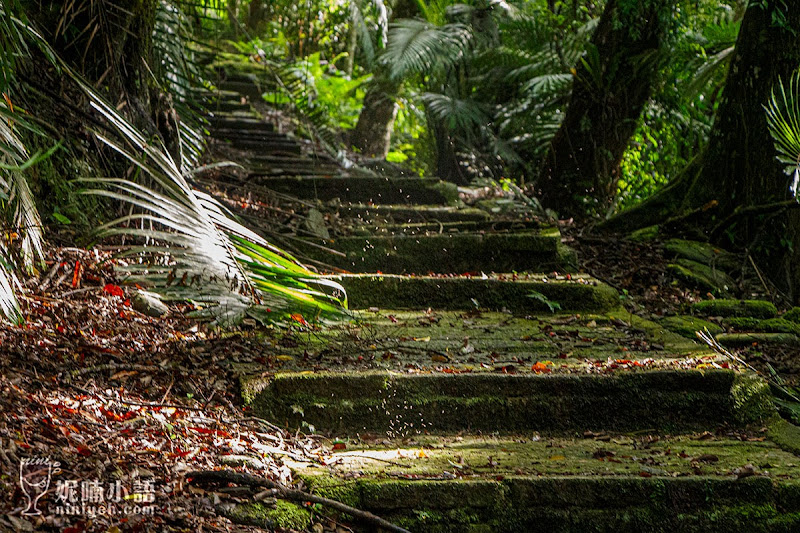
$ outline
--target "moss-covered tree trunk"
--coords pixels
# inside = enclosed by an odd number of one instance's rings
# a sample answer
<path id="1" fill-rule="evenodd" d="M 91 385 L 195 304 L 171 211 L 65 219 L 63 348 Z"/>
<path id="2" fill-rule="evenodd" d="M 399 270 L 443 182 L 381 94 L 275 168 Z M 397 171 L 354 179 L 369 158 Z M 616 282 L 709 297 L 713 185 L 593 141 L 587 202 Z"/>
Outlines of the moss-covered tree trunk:
<path id="1" fill-rule="evenodd" d="M 679 0 L 609 0 L 602 15 L 587 51 L 575 67 L 572 93 L 563 123 L 551 143 L 537 184 L 544 204 L 564 215 L 581 215 L 584 211 L 583 198 L 591 198 L 603 205 L 610 203 L 616 190 L 620 162 L 637 125 L 641 113 L 652 92 L 668 31 L 673 23 L 673 12 Z"/>

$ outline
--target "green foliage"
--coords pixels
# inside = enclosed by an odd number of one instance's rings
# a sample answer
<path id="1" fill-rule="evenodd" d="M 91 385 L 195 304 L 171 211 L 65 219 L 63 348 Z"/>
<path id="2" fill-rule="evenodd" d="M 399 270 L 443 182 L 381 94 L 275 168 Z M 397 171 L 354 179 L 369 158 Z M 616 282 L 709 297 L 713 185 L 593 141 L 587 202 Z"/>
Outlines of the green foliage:
<path id="1" fill-rule="evenodd" d="M 320 110 L 325 116 L 330 117 L 331 124 L 339 128 L 348 129 L 354 127 L 357 121 L 364 95 L 363 86 L 368 79 L 368 75 L 351 79 L 335 67 L 335 61 L 325 62 L 321 59 L 320 53 L 315 53 L 294 64 L 292 68 L 299 79 L 305 82 L 306 96 L 309 100 L 309 107 Z"/>
<path id="2" fill-rule="evenodd" d="M 788 85 L 781 79 L 773 90 L 771 98 L 766 109 L 768 127 L 775 144 L 778 160 L 785 165 L 787 174 L 793 175 L 790 190 L 793 196 L 797 198 L 800 185 L 800 69 L 791 76 Z"/>

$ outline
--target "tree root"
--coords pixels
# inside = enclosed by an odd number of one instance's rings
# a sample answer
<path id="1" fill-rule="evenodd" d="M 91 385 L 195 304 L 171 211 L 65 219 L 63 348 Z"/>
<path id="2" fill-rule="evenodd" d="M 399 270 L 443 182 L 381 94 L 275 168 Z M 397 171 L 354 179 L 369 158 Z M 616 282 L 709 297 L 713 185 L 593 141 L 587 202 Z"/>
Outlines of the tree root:
<path id="1" fill-rule="evenodd" d="M 289 488 L 275 481 L 262 477 L 230 470 L 218 470 L 214 471 L 195 471 L 187 474 L 188 482 L 192 484 L 213 483 L 232 483 L 268 489 L 275 489 L 274 496 L 278 498 L 292 501 L 317 503 L 347 514 L 359 520 L 381 528 L 394 533 L 410 533 L 409 531 L 368 512 L 357 509 L 337 501 Z"/>

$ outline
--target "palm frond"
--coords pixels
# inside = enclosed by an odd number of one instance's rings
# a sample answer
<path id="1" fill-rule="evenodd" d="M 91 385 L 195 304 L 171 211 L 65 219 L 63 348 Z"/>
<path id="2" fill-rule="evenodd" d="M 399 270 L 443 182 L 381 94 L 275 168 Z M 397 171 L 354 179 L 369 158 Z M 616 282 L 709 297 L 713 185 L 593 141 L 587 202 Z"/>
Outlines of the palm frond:
<path id="1" fill-rule="evenodd" d="M 437 26 L 429 22 L 415 19 L 405 19 L 390 25 L 388 44 L 381 60 L 389 69 L 390 75 L 396 79 L 405 79 L 412 75 L 428 75 L 437 68 L 454 64 L 463 58 L 473 38 L 473 33 L 468 26 L 461 24 L 447 24 L 443 26 Z"/>
<path id="2" fill-rule="evenodd" d="M 786 172 L 793 176 L 790 190 L 794 197 L 798 196 L 800 184 L 800 69 L 791 76 L 788 85 L 781 79 L 773 89 L 772 94 L 767 106 L 765 107 L 769 131 L 773 139 L 778 160 L 786 165 Z"/>
<path id="3" fill-rule="evenodd" d="M 100 195 L 126 203 L 133 208 L 129 214 L 99 228 L 100 236 L 121 235 L 132 237 L 141 243 L 127 249 L 121 269 L 129 275 L 129 280 L 150 286 L 167 298 L 218 303 L 205 312 L 214 314 L 218 323 L 227 324 L 237 320 L 247 307 L 264 301 L 272 304 L 274 320 L 280 320 L 299 309 L 312 315 L 346 316 L 344 289 L 336 283 L 322 279 L 248 229 L 232 219 L 213 198 L 191 188 L 175 161 L 168 155 L 162 143 L 150 141 L 64 62 L 60 67 L 87 96 L 90 106 L 107 122 L 108 132 L 92 130 L 96 138 L 130 162 L 152 185 L 146 185 L 129 179 L 113 178 L 83 178 L 92 188 L 85 193 Z M 314 286 L 332 289 L 336 292 L 330 295 Z M 42 40 L 37 44 L 46 49 L 50 46 Z"/>

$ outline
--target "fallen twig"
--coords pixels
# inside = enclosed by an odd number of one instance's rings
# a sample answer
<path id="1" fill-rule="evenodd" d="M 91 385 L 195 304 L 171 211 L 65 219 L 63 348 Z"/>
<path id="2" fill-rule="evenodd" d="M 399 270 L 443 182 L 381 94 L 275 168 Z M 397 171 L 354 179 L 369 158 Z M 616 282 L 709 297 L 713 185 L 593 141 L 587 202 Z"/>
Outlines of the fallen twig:
<path id="1" fill-rule="evenodd" d="M 317 503 L 348 514 L 361 521 L 366 522 L 391 532 L 400 533 L 410 533 L 409 531 L 368 512 L 357 509 L 337 501 L 315 495 L 302 491 L 288 488 L 280 483 L 263 477 L 227 470 L 217 470 L 213 471 L 198 471 L 190 472 L 187 476 L 189 483 L 202 483 L 217 482 L 232 483 L 254 487 L 260 487 L 268 489 L 277 489 L 275 496 L 279 498 L 293 501 Z"/>

